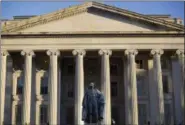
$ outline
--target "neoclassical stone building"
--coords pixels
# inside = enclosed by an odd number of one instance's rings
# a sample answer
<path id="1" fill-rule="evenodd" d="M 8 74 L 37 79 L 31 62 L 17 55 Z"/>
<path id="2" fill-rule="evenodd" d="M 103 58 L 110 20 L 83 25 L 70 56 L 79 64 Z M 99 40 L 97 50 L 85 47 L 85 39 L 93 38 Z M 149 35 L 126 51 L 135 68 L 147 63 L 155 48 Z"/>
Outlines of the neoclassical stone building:
<path id="1" fill-rule="evenodd" d="M 167 125 L 171 125 L 183 123 L 185 118 L 184 113 L 184 80 L 183 76 L 184 58 L 184 27 L 181 20 L 177 18 L 173 19 L 168 15 L 144 15 L 96 2 L 88 2 L 80 5 L 74 6 L 51 13 L 39 16 L 28 17 L 16 17 L 12 20 L 2 21 L 1 56 L 0 103 L 0 125 L 5 124 L 44 124 L 48 122 L 51 124 L 71 125 L 84 124 L 81 120 L 83 95 L 89 82 L 95 82 L 97 88 L 101 90 L 104 94 L 106 103 L 105 108 L 105 124 L 110 125 L 112 117 L 118 125 L 147 125 L 150 121 L 150 125 L 164 123 Z"/>

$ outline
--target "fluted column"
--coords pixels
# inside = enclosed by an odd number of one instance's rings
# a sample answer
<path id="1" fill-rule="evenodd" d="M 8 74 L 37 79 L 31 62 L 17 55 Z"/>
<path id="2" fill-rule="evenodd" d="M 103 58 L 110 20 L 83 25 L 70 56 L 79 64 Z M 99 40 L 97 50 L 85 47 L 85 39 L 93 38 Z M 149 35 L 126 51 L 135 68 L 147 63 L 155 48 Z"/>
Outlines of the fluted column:
<path id="1" fill-rule="evenodd" d="M 41 83 L 41 79 L 44 75 L 45 71 L 43 70 L 39 70 L 38 72 L 37 70 L 36 77 L 36 89 L 35 87 L 36 91 L 36 111 L 35 120 L 35 124 L 38 125 L 40 124 L 40 107 L 41 103 L 43 100 L 42 101 L 42 96 L 40 95 Z"/>
<path id="2" fill-rule="evenodd" d="M 82 103 L 84 92 L 84 72 L 83 57 L 85 56 L 86 52 L 83 50 L 73 50 L 72 52 L 75 57 L 75 63 L 76 61 L 75 66 L 75 115 L 74 113 L 75 123 L 73 123 L 77 125 L 81 125 L 83 124 L 82 117 Z"/>
<path id="3" fill-rule="evenodd" d="M 0 70 L 1 70 L 0 75 L 1 73 L 0 78 L 0 125 L 3 125 L 4 121 L 4 111 L 5 97 L 5 93 L 6 79 L 6 72 L 7 60 L 7 56 L 9 55 L 7 51 L 5 51 L 1 50 L 0 61 L 0 67 L 1 65 Z"/>
<path id="4" fill-rule="evenodd" d="M 110 62 L 109 57 L 111 56 L 112 52 L 111 50 L 99 50 L 99 54 L 101 55 L 101 91 L 103 92 L 105 99 L 105 105 L 104 120 L 104 124 L 107 125 L 111 125 L 111 91 L 110 86 L 111 88 L 110 83 Z"/>
<path id="5" fill-rule="evenodd" d="M 57 107 L 58 107 L 57 105 L 58 93 L 57 89 L 58 91 L 58 57 L 60 54 L 61 53 L 57 50 L 48 50 L 47 53 L 48 56 L 50 56 L 50 75 L 49 96 L 49 125 L 52 125 L 57 124 L 57 111 L 58 113 Z"/>
<path id="6" fill-rule="evenodd" d="M 154 119 L 155 124 L 159 124 L 160 125 L 164 124 L 164 105 L 163 88 L 162 77 L 161 60 L 161 55 L 164 53 L 163 50 L 151 50 L 151 54 L 153 55 L 153 67 L 154 65 L 153 73 L 154 77 L 153 75 L 154 80 L 153 85 L 154 83 L 154 87 L 153 89 L 155 90 L 153 94 L 155 95 L 155 101 L 150 105 L 153 105 L 155 108 L 155 116 L 152 117 L 156 117 Z"/>
<path id="7" fill-rule="evenodd" d="M 30 117 L 31 113 L 30 115 L 31 105 L 31 91 L 32 75 L 32 57 L 34 56 L 34 52 L 31 50 L 23 50 L 22 52 L 21 50 L 21 55 L 24 56 L 25 61 L 24 62 L 24 82 L 23 97 L 23 109 L 22 120 L 22 124 L 30 124 Z"/>
<path id="8" fill-rule="evenodd" d="M 12 107 L 11 112 L 12 112 L 11 116 L 12 122 L 10 123 L 15 124 L 17 124 L 15 122 L 16 118 L 15 113 L 15 107 L 18 102 L 17 91 L 17 83 L 18 79 L 21 75 L 21 71 L 20 70 L 16 70 L 13 72 L 12 87 L 12 105 L 11 109 Z"/>
<path id="9" fill-rule="evenodd" d="M 178 55 L 178 59 L 181 69 L 181 77 L 182 75 L 181 79 L 182 77 L 181 81 L 182 81 L 180 84 L 181 88 L 179 88 L 181 101 L 180 104 L 181 102 L 182 111 L 183 109 L 182 114 L 182 120 L 181 123 L 182 121 L 184 125 L 185 123 L 185 103 L 184 105 L 185 101 L 184 103 L 185 99 L 185 82 L 184 84 L 185 80 L 185 76 L 184 75 L 185 71 L 183 70 L 185 70 L 184 63 L 185 59 L 184 54 L 185 56 L 184 49 L 179 50 L 181 49 L 178 50 L 176 51 L 177 57 Z"/>
<path id="10" fill-rule="evenodd" d="M 134 125 L 138 125 L 138 109 L 137 94 L 137 90 L 136 75 L 135 58 L 135 57 L 138 53 L 138 51 L 136 50 L 125 50 L 125 54 L 127 57 L 128 62 L 127 63 L 128 69 L 126 70 L 128 74 L 127 76 L 126 74 L 127 78 L 127 88 L 124 89 L 128 89 L 127 92 L 129 92 L 124 95 L 127 97 L 125 97 L 127 100 L 125 102 L 127 106 L 126 110 L 125 108 L 127 115 L 126 113 L 127 118 L 126 122 L 128 122 L 125 124 Z"/>

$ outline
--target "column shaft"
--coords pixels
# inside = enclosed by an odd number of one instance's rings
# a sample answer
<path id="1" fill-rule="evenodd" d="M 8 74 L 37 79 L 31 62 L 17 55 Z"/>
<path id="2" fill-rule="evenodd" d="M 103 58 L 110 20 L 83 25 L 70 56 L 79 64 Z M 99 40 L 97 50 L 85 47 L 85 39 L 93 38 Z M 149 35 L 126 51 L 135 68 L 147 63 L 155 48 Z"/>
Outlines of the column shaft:
<path id="1" fill-rule="evenodd" d="M 0 125 L 3 125 L 4 121 L 4 112 L 5 98 L 5 93 L 6 79 L 6 73 L 7 59 L 8 53 L 5 51 L 1 51 L 0 60 L 0 67 L 1 65 L 0 70 L 1 70 L 0 75 L 0 104 L 1 102 L 0 109 Z"/>
<path id="2" fill-rule="evenodd" d="M 36 111 L 35 118 L 35 124 L 38 125 L 40 124 L 40 109 L 41 101 L 43 101 L 40 94 L 41 84 L 41 80 L 44 75 L 45 71 L 41 70 L 39 71 L 37 71 L 36 76 L 36 89 L 35 87 L 36 91 L 36 99 L 35 108 L 36 106 L 35 111 Z"/>
<path id="3" fill-rule="evenodd" d="M 136 74 L 135 59 L 135 55 L 137 55 L 138 51 L 136 50 L 126 50 L 125 53 L 127 55 L 128 61 L 128 65 L 127 65 L 128 67 L 126 71 L 127 71 L 128 75 L 126 75 L 127 77 L 127 84 L 125 85 L 129 85 L 124 89 L 129 89 L 125 92 L 128 92 L 124 95 L 128 97 L 125 98 L 128 99 L 125 103 L 126 103 L 128 109 L 125 110 L 127 111 L 129 116 L 127 117 L 128 119 L 126 120 L 126 124 L 137 125 L 138 125 L 138 110 L 137 93 L 137 89 Z"/>
<path id="4" fill-rule="evenodd" d="M 181 117 L 182 121 L 179 121 L 183 124 L 185 124 L 185 103 L 184 105 L 185 101 L 184 103 L 185 99 L 185 77 L 184 72 L 185 74 L 185 69 L 184 65 L 185 57 L 184 50 L 177 50 L 176 53 L 178 57 L 178 61 L 180 65 L 180 72 L 181 76 L 180 74 L 181 79 L 180 77 L 181 82 L 179 83 L 181 88 L 178 89 L 180 92 L 179 96 L 180 94 L 180 100 L 182 101 L 179 102 L 181 106 L 179 106 L 183 108 L 180 110 L 182 110 L 181 114 L 182 112 L 182 119 Z"/>
<path id="5" fill-rule="evenodd" d="M 60 53 L 59 51 L 55 50 L 48 50 L 47 53 L 50 57 L 50 81 L 49 85 L 50 83 L 49 90 L 49 123 L 50 125 L 57 124 L 57 117 L 58 111 L 57 107 L 58 91 L 57 92 L 58 88 L 58 57 Z"/>
<path id="6" fill-rule="evenodd" d="M 130 89 L 130 85 L 128 81 L 129 79 L 128 80 L 129 76 L 129 67 L 128 63 L 129 65 L 128 58 L 124 58 L 124 85 L 125 99 L 125 123 L 127 124 L 131 123 L 131 111 L 129 107 L 130 107 L 130 104 L 128 100 L 129 100 L 129 94 L 130 96 L 129 92 L 132 91 Z"/>
<path id="7" fill-rule="evenodd" d="M 151 54 L 154 55 L 153 58 L 154 72 L 153 76 L 154 74 L 154 85 L 155 85 L 153 89 L 155 89 L 155 93 L 154 93 L 156 98 L 154 99 L 156 99 L 155 104 L 151 104 L 154 105 L 155 105 L 155 109 L 156 113 L 155 114 L 155 124 L 164 124 L 164 101 L 163 90 L 162 75 L 161 64 L 160 59 L 161 61 L 160 57 L 163 53 L 163 51 L 161 50 L 153 50 L 152 49 Z"/>
<path id="8" fill-rule="evenodd" d="M 17 81 L 18 77 L 20 77 L 21 73 L 21 72 L 22 71 L 18 70 L 13 72 L 12 87 L 12 101 L 11 99 L 12 103 L 11 106 L 12 104 L 11 109 L 11 121 L 12 119 L 11 124 L 16 124 L 15 121 L 16 117 L 15 116 L 15 106 L 17 102 L 16 98 L 17 100 L 17 83 L 18 79 Z"/>
<path id="9" fill-rule="evenodd" d="M 129 60 L 130 64 L 130 79 L 131 87 L 132 97 L 132 101 L 131 106 L 133 107 L 132 110 L 133 110 L 132 115 L 133 115 L 132 120 L 134 125 L 138 125 L 138 108 L 137 93 L 137 87 L 136 74 L 135 55 L 131 55 L 130 58 L 130 62 Z"/>
<path id="10" fill-rule="evenodd" d="M 23 97 L 23 109 L 22 120 L 22 124 L 30 124 L 30 118 L 31 112 L 30 114 L 31 108 L 31 92 L 32 76 L 32 56 L 34 55 L 33 51 L 22 51 L 21 53 L 24 57 L 25 58 L 24 69 L 24 82 Z"/>
<path id="11" fill-rule="evenodd" d="M 74 115 L 75 120 L 75 124 L 80 125 L 84 124 L 83 123 L 82 118 L 82 103 L 84 92 L 84 75 L 83 60 L 83 56 L 85 55 L 85 51 L 83 50 L 74 50 L 73 52 L 73 56 L 74 54 L 76 59 L 75 70 L 75 117 Z"/>
<path id="12" fill-rule="evenodd" d="M 104 124 L 107 125 L 111 125 L 111 100 L 110 85 L 110 65 L 109 56 L 113 53 L 109 50 L 100 50 L 99 53 L 101 56 L 101 89 L 104 95 L 105 99 L 104 117 Z"/>

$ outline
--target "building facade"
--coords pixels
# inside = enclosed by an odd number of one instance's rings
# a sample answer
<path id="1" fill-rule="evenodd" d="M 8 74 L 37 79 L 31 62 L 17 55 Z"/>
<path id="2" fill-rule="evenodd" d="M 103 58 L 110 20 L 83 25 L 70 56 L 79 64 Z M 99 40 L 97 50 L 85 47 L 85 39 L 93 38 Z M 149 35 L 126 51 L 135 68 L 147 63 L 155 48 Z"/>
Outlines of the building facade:
<path id="1" fill-rule="evenodd" d="M 7 124 L 44 124 L 79 125 L 84 123 L 81 120 L 83 95 L 89 83 L 94 81 L 97 88 L 102 91 L 105 97 L 105 107 L 104 124 L 111 125 L 111 119 L 114 119 L 118 125 L 153 125 L 165 123 L 165 125 L 184 124 L 185 115 L 184 100 L 184 31 L 184 27 L 180 19 L 173 19 L 168 15 L 144 15 L 95 2 L 88 2 L 80 5 L 74 6 L 51 13 L 39 16 L 34 16 L 27 19 L 23 18 L 17 18 L 11 21 L 3 21 L 2 26 L 1 59 L 0 100 L 1 104 L 0 111 L 0 125 Z"/>

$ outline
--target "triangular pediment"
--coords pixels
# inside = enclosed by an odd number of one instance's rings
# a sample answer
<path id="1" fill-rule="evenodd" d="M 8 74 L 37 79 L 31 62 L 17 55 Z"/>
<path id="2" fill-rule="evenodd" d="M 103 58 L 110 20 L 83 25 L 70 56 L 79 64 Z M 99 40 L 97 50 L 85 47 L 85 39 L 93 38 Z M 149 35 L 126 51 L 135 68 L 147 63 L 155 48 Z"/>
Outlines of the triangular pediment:
<path id="1" fill-rule="evenodd" d="M 79 5 L 68 8 L 54 12 L 49 14 L 33 17 L 32 18 L 23 20 L 19 22 L 4 26 L 3 28 L 3 32 L 62 32 L 85 31 L 184 31 L 184 26 L 182 25 L 169 22 L 151 17 L 126 10 L 121 9 L 110 6 L 95 2 L 88 2 L 81 5 Z"/>

